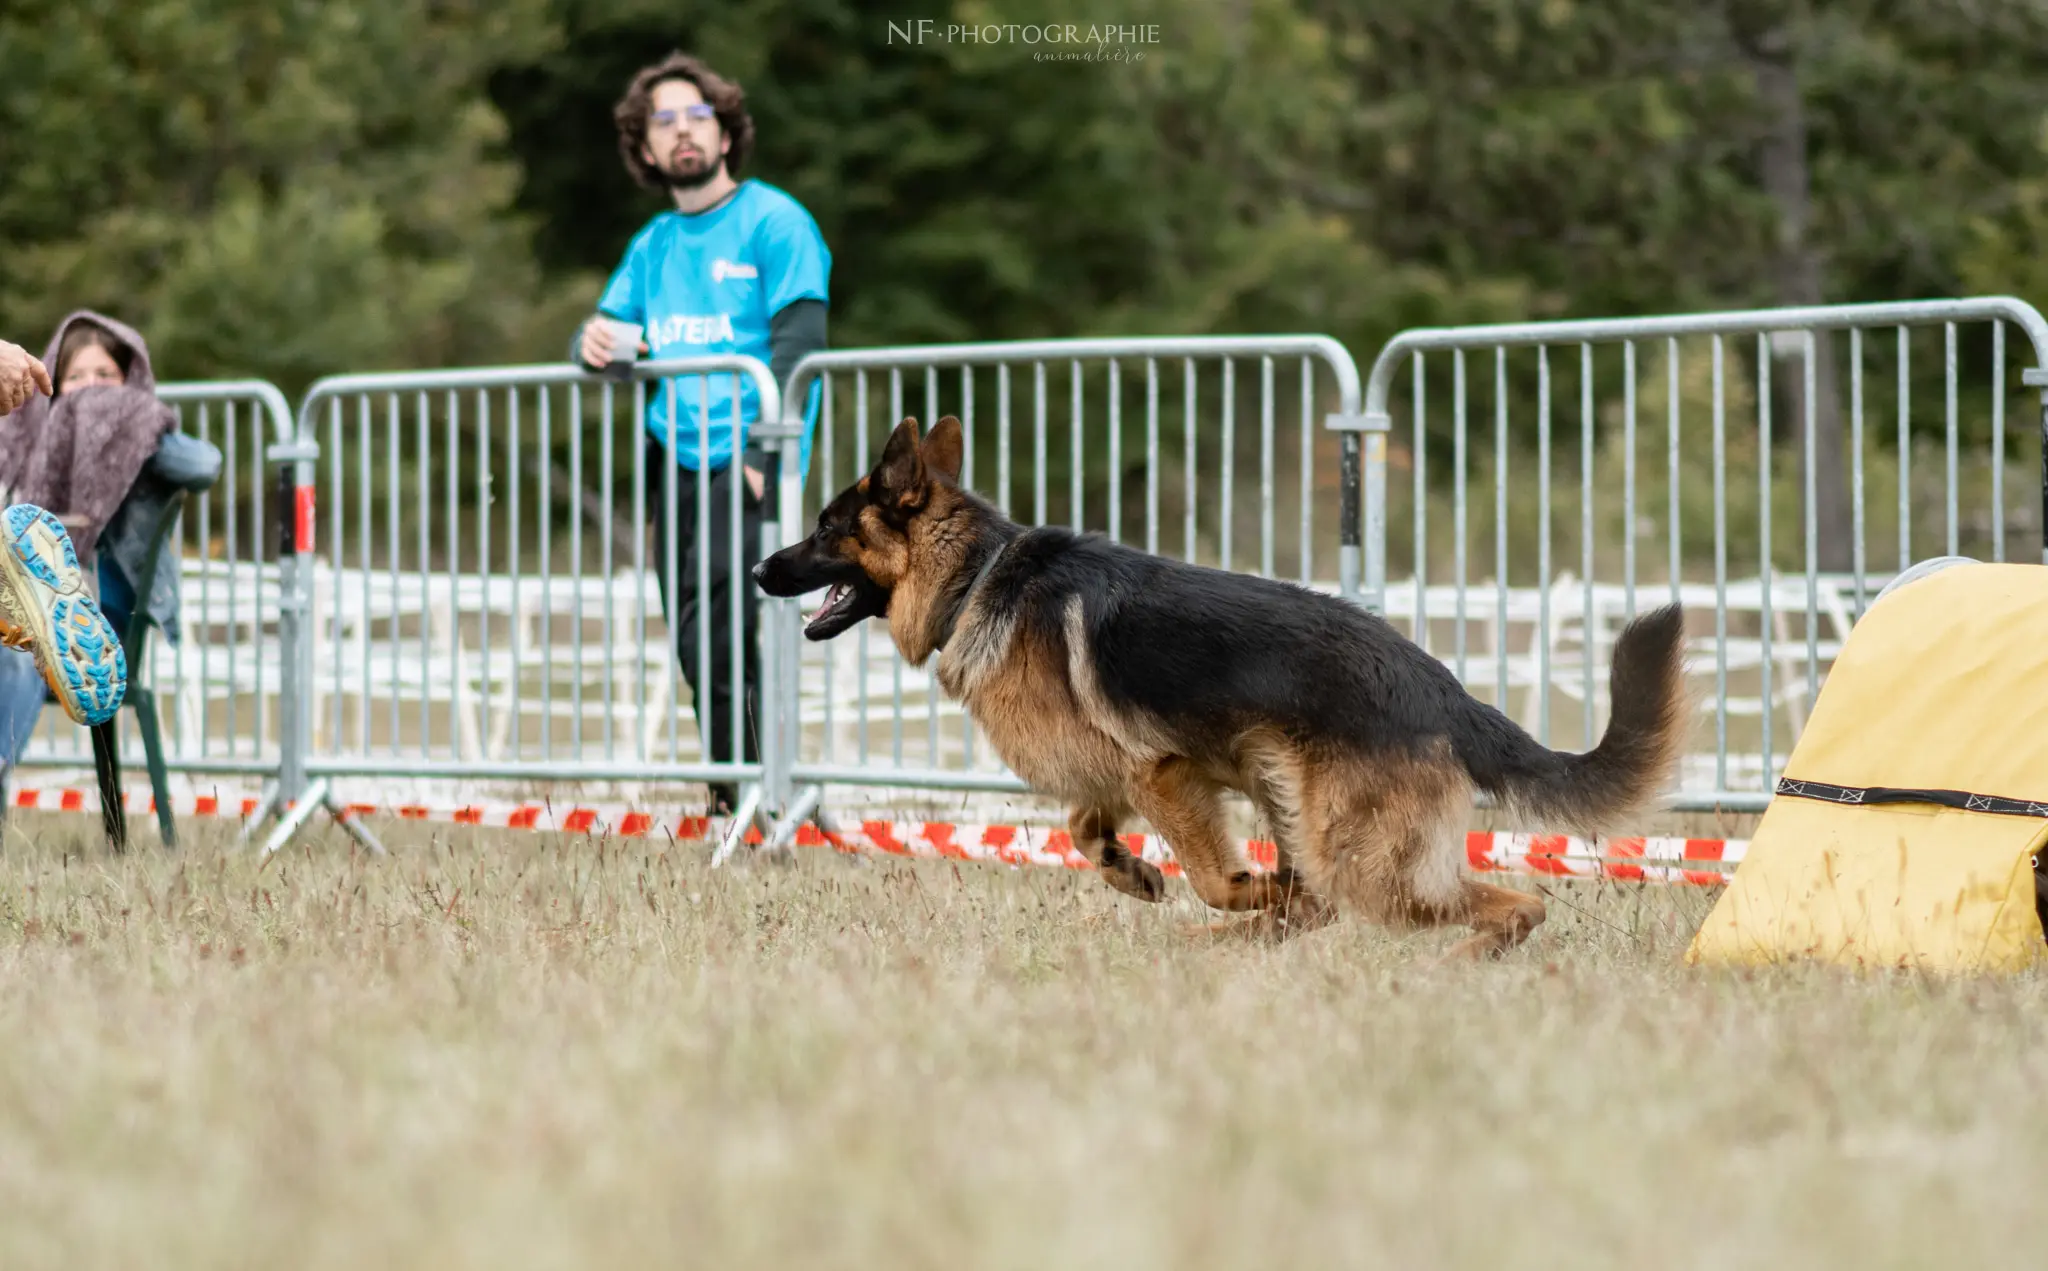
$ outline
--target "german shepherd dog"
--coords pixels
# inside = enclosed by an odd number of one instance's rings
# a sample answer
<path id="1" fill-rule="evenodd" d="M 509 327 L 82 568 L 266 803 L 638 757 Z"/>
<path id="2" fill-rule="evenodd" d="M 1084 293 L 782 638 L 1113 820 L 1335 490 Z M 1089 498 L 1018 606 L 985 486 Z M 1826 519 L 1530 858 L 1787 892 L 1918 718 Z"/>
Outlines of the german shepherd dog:
<path id="1" fill-rule="evenodd" d="M 789 598 L 829 589 L 804 631 L 809 640 L 829 640 L 869 617 L 885 617 L 899 654 L 918 667 L 938 652 L 937 682 L 969 712 L 1013 771 L 1037 790 L 1067 802 L 1072 840 L 1113 888 L 1150 902 L 1164 897 L 1161 872 L 1119 844 L 1117 827 L 1135 812 L 1164 836 L 1201 901 L 1221 911 L 1262 911 L 1237 925 L 1273 939 L 1324 924 L 1343 909 L 1401 930 L 1451 923 L 1475 929 L 1453 955 L 1495 956 L 1519 944 L 1547 915 L 1541 899 L 1464 877 L 1465 833 L 1476 789 L 1536 823 L 1589 835 L 1609 832 L 1654 799 L 1676 763 L 1691 710 L 1683 678 L 1683 617 L 1676 604 L 1640 616 L 1621 633 L 1612 654 L 1612 721 L 1596 749 L 1579 755 L 1546 749 L 1499 711 L 1471 697 L 1451 671 L 1380 618 L 1349 602 L 1291 584 L 1169 560 L 1058 527 L 1023 528 L 958 484 L 963 444 L 959 420 L 947 415 L 922 440 L 914 417 L 898 424 L 873 470 L 826 505 L 811 536 L 762 560 L 753 575 L 767 595 Z M 1227 831 L 1221 795 L 1230 788 L 1248 797 L 1276 834 L 1278 869 L 1256 873 Z"/>

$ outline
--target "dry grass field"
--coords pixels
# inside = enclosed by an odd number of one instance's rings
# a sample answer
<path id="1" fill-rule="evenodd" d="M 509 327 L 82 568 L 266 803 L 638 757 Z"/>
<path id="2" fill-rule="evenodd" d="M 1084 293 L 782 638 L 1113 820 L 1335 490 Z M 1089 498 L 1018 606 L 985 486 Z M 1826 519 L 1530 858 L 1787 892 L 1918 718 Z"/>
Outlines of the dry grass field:
<path id="1" fill-rule="evenodd" d="M 327 830 L 260 870 L 214 827 L 194 825 L 184 854 L 105 855 L 94 818 L 17 816 L 0 847 L 0 1268 L 36 1268 L 1133 1267 L 1677 1267 L 2034 1265 L 2041 1243 L 2031 1202 L 2048 1179 L 2048 981 L 1957 981 L 1802 970 L 1743 975 L 1693 973 L 1677 960 L 1710 899 L 1695 889 L 1553 884 L 1552 920 L 1526 949 L 1495 966 L 1432 966 L 1449 934 L 1397 938 L 1350 923 L 1278 948 L 1201 947 L 1179 933 L 1201 913 L 1181 883 L 1170 906 L 1137 907 L 1084 874 L 807 856 L 711 874 L 701 848 L 414 828 L 388 863 L 357 859 Z"/>

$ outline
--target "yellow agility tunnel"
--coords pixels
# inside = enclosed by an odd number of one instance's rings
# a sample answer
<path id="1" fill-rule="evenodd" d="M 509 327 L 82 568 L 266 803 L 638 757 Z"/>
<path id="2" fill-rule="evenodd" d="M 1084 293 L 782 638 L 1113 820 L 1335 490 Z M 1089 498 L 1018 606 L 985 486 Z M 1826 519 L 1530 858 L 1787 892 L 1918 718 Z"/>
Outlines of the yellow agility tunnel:
<path id="1" fill-rule="evenodd" d="M 1688 963 L 1750 965 L 1808 959 L 1855 966 L 1967 971 L 2017 970 L 2048 959 L 2038 908 L 2032 856 L 2048 849 L 2048 566 L 1973 563 L 1950 566 L 1881 596 L 1850 633 L 1737 871 L 1688 949 Z"/>

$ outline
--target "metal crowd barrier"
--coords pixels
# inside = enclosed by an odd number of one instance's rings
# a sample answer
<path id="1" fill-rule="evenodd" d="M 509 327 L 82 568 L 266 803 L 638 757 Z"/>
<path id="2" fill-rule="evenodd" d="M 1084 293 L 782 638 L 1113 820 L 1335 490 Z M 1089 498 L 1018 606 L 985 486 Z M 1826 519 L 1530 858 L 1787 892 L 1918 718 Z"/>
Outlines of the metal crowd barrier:
<path id="1" fill-rule="evenodd" d="M 1694 617 L 1696 667 L 1711 678 L 1712 751 L 1690 755 L 1679 807 L 1760 809 L 1851 624 L 1894 571 L 1935 554 L 2006 560 L 2020 537 L 2043 531 L 2032 478 L 2042 435 L 2027 424 L 2025 390 L 2048 386 L 2048 323 L 2026 302 L 1994 298 L 1405 331 L 1381 350 L 1369 375 L 1361 429 L 1394 428 L 1393 400 L 1407 381 L 1401 489 L 1409 505 L 1384 523 L 1393 558 L 1412 561 L 1412 577 L 1385 590 L 1388 615 L 1453 667 L 1469 686 L 1555 746 L 1590 748 L 1604 724 L 1607 658 L 1615 632 L 1638 608 L 1679 598 Z M 2013 376 L 2006 343 L 2013 329 L 2026 341 Z M 1833 503 L 1821 477 L 1832 468 L 1837 482 Z M 1558 406 L 1554 378 L 1573 390 Z M 1839 427 L 1824 426 L 1831 397 Z"/>
<path id="2" fill-rule="evenodd" d="M 176 549 L 182 563 L 180 640 L 174 645 L 162 631 L 152 632 L 143 666 L 131 668 L 131 678 L 156 690 L 167 769 L 190 774 L 275 774 L 281 758 L 280 721 L 288 688 L 279 621 L 279 565 L 272 548 L 274 510 L 267 475 L 270 447 L 293 436 L 291 411 L 281 391 L 261 380 L 161 383 L 156 394 L 179 415 L 181 431 L 221 448 L 222 475 L 212 488 L 189 499 L 177 529 Z M 35 735 L 18 762 L 27 767 L 91 768 L 90 732 L 53 709 L 42 712 Z M 118 716 L 123 754 L 142 753 L 132 711 Z"/>
<path id="3" fill-rule="evenodd" d="M 707 415 L 736 409 L 743 381 L 750 379 L 768 426 L 749 433 L 778 451 L 779 390 L 763 363 L 747 357 L 713 356 L 639 363 L 602 377 L 568 364 L 338 376 L 315 383 L 301 405 L 294 468 L 298 610 L 304 617 L 299 762 L 286 761 L 279 781 L 293 809 L 270 840 L 279 846 L 318 804 L 370 843 L 328 791 L 332 777 L 373 775 L 480 779 L 705 781 L 747 786 L 756 801 L 764 763 L 743 757 L 744 709 L 732 713 L 731 759 L 715 762 L 689 715 L 669 603 L 688 585 L 681 556 L 723 519 L 730 577 L 742 603 L 757 596 L 742 564 L 743 485 L 728 480 L 725 499 L 713 500 L 710 476 L 678 467 L 679 400 L 698 404 L 697 449 L 708 445 Z M 693 606 L 699 679 L 710 683 L 714 641 L 726 644 L 744 705 L 741 607 L 713 631 L 708 606 Z M 663 552 L 648 529 L 656 517 L 674 524 L 687 497 L 697 511 Z M 694 589 L 702 595 L 711 577 L 709 553 L 698 553 Z M 654 439 L 643 425 L 650 399 L 668 434 Z M 780 536 L 771 524 L 756 547 Z M 764 757 L 779 744 L 760 737 Z"/>

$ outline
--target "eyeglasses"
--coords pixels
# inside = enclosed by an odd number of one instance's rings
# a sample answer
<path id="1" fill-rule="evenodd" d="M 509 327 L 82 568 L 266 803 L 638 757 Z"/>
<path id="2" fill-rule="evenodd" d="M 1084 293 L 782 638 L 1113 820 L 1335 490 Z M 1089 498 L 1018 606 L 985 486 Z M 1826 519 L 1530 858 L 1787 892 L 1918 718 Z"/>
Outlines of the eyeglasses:
<path id="1" fill-rule="evenodd" d="M 672 110 L 661 110 L 652 112 L 649 125 L 651 130 L 662 131 L 678 129 L 687 122 L 694 123 L 715 118 L 717 111 L 708 103 L 691 103 L 680 112 Z"/>

